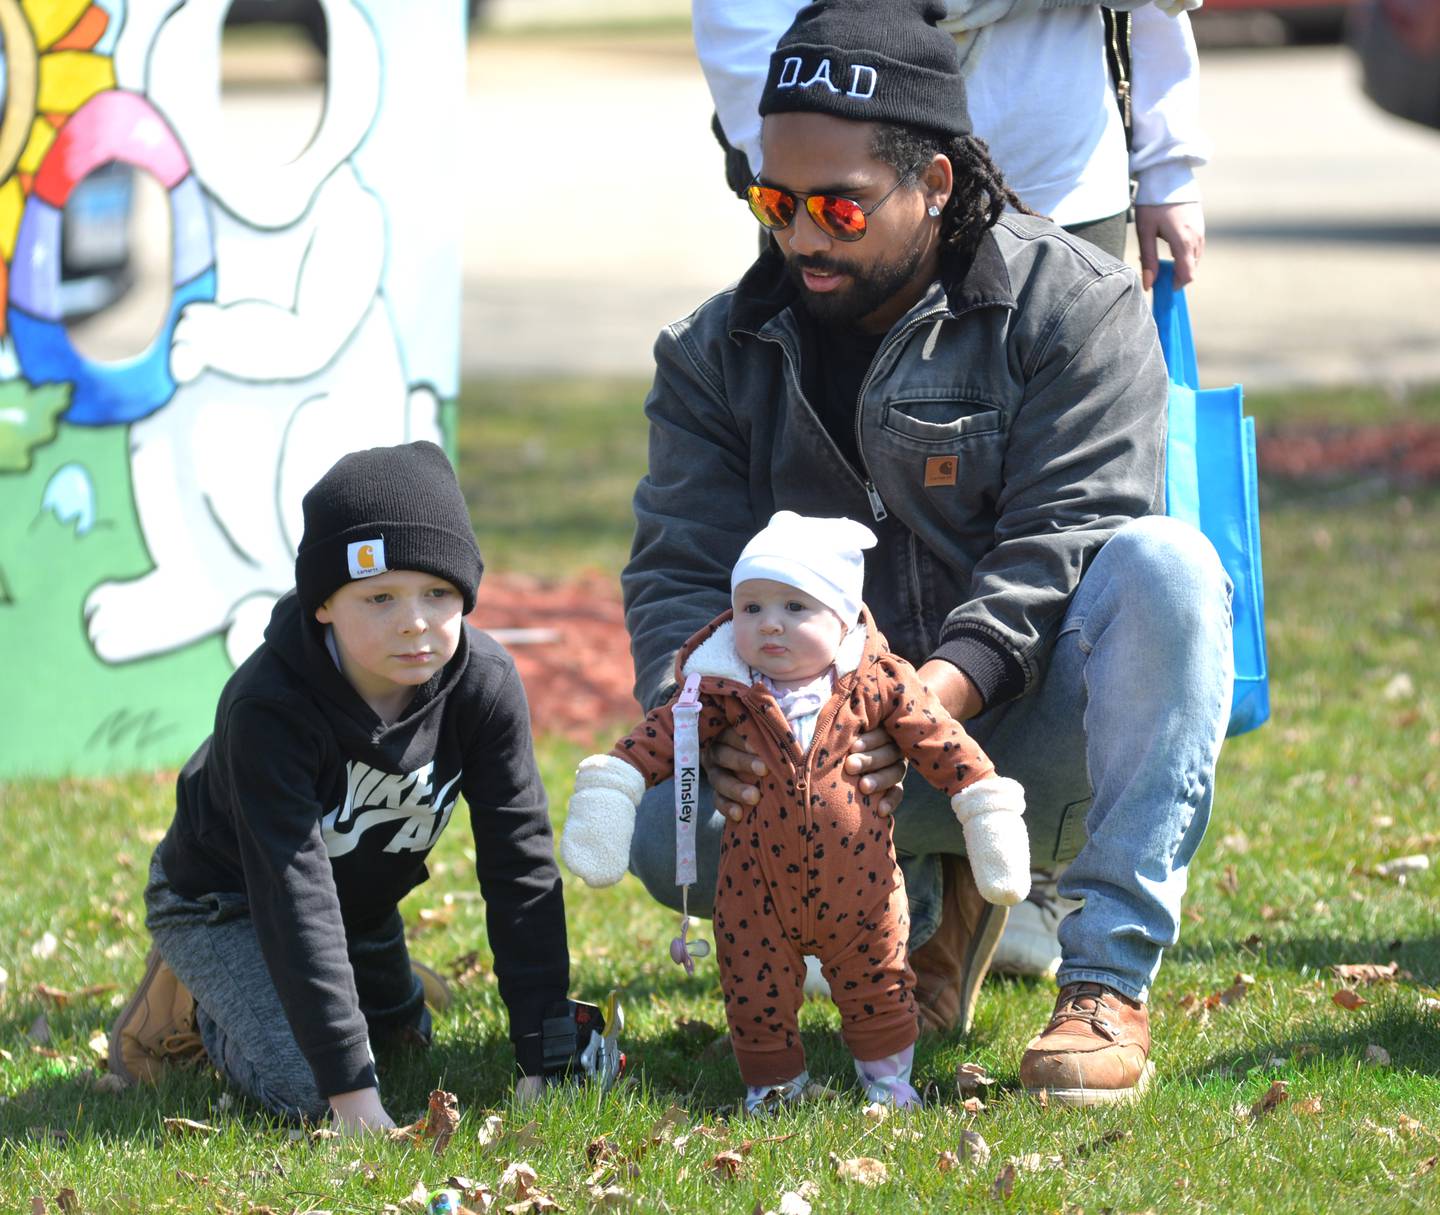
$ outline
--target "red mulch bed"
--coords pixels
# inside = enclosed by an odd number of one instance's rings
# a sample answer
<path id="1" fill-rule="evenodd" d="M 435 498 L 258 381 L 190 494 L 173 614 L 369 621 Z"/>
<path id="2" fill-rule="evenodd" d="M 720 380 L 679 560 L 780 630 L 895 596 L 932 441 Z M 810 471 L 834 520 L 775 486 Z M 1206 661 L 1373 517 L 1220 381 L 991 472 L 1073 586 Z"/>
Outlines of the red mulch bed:
<path id="1" fill-rule="evenodd" d="M 1353 427 L 1295 424 L 1273 428 L 1256 437 L 1259 474 L 1289 480 L 1331 480 L 1363 475 L 1380 477 L 1405 487 L 1440 482 L 1440 424 L 1420 421 L 1405 421 Z"/>
<path id="2" fill-rule="evenodd" d="M 554 733 L 584 744 L 608 743 L 638 720 L 641 712 L 632 695 L 633 669 L 616 579 L 595 572 L 558 584 L 515 574 L 486 573 L 473 622 L 485 629 L 552 630 L 554 640 L 509 644 L 529 696 L 536 734 Z M 1268 430 L 1257 438 L 1257 455 L 1261 476 L 1295 481 L 1332 481 L 1360 475 L 1382 477 L 1404 487 L 1440 483 L 1440 424 L 1408 421 L 1356 427 L 1293 425 Z"/>
<path id="3" fill-rule="evenodd" d="M 523 575 L 486 572 L 471 621 L 484 630 L 551 630 L 557 635 L 552 642 L 506 642 L 528 693 L 535 734 L 557 734 L 586 745 L 600 741 L 607 746 L 639 720 L 641 712 L 632 694 L 633 667 L 616 578 L 593 573 L 563 582 L 545 582 Z"/>

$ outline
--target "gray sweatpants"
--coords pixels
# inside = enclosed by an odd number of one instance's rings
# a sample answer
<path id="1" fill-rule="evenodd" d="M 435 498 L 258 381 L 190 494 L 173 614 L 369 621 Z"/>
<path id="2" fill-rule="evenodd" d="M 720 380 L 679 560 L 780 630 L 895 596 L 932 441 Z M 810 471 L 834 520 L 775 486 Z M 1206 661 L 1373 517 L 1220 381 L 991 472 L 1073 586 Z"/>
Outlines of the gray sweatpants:
<path id="1" fill-rule="evenodd" d="M 146 924 L 162 957 L 197 1000 L 196 1024 L 211 1061 L 231 1083 L 272 1112 L 290 1120 L 315 1120 L 325 1117 L 330 1107 L 297 1043 L 264 960 L 245 895 L 221 892 L 190 900 L 172 889 L 157 855 L 152 858 L 145 895 Z M 411 969 L 398 908 L 368 932 L 351 932 L 346 941 L 362 1009 L 374 1044 L 413 1028 L 428 1041 L 431 1020 L 423 1002 L 423 988 Z"/>

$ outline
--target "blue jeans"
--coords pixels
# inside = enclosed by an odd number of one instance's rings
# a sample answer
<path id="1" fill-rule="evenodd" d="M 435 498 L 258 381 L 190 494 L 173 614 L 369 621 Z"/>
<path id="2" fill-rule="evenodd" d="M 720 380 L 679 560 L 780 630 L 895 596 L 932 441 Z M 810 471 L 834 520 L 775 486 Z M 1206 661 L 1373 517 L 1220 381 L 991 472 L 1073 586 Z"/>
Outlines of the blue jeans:
<path id="1" fill-rule="evenodd" d="M 1028 694 L 975 717 L 966 726 L 998 767 L 1025 787 L 1032 859 L 1038 868 L 1071 859 L 1059 883 L 1059 893 L 1084 905 L 1060 924 L 1060 984 L 1095 980 L 1140 1001 L 1147 998 L 1164 949 L 1176 943 L 1188 867 L 1208 825 L 1216 763 L 1228 723 L 1233 676 L 1229 582 L 1210 543 L 1194 528 L 1166 517 L 1148 517 L 1123 526 L 1097 554 L 1071 600 L 1043 674 Z M 895 822 L 895 840 L 910 897 L 912 949 L 928 940 L 937 926 L 941 891 L 940 854 L 964 854 L 963 835 L 945 797 L 910 771 Z M 674 872 L 673 788 L 668 782 L 647 792 L 640 805 L 629 867 L 660 903 L 679 908 Z M 704 814 L 697 834 L 699 881 L 691 892 L 691 913 L 708 915 L 716 879 L 723 818 Z"/>

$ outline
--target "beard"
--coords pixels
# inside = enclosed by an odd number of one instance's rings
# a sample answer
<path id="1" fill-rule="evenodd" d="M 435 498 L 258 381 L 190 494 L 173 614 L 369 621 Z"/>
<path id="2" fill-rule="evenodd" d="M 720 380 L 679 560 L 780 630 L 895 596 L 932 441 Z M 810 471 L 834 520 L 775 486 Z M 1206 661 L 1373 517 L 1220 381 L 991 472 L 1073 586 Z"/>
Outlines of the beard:
<path id="1" fill-rule="evenodd" d="M 843 259 L 825 256 L 787 257 L 786 271 L 798 289 L 800 302 L 812 319 L 825 326 L 839 328 L 857 328 L 863 320 L 881 307 L 911 282 L 919 268 L 925 249 L 922 236 L 897 260 L 860 270 Z M 846 285 L 833 292 L 814 293 L 805 286 L 802 272 L 806 271 L 842 273 L 850 278 Z"/>

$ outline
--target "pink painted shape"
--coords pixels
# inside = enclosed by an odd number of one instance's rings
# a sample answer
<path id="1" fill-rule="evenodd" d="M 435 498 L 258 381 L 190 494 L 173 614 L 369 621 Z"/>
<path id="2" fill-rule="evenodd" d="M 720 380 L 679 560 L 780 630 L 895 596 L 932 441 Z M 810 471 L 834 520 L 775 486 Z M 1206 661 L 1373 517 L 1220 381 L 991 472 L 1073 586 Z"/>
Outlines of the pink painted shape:
<path id="1" fill-rule="evenodd" d="M 142 95 L 118 90 L 108 90 L 94 95 L 61 126 L 35 177 L 33 193 L 56 208 L 63 209 L 77 183 L 103 163 L 118 161 L 146 170 L 169 191 L 189 173 L 189 164 L 182 148 L 167 123 Z"/>

